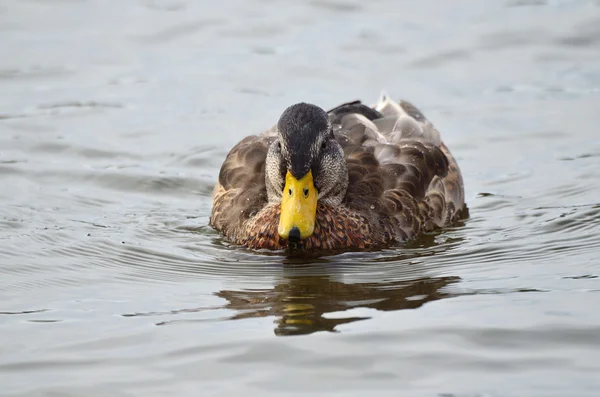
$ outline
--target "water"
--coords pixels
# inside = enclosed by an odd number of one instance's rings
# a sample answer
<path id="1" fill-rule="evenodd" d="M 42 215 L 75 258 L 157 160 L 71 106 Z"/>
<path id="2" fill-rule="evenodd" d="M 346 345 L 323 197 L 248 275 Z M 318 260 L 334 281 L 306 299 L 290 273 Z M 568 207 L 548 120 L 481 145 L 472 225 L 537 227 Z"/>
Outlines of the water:
<path id="1" fill-rule="evenodd" d="M 237 396 L 253 394 L 265 396 L 597 396 L 600 392 L 600 142 L 600 2 L 591 0 L 505 1 L 359 1 L 322 0 L 307 2 L 154 0 L 121 2 L 58 0 L 0 2 L 0 365 L 1 396 Z M 373 103 L 382 89 L 415 103 L 438 128 L 463 170 L 470 217 L 463 224 L 422 238 L 401 249 L 323 257 L 308 261 L 250 252 L 230 245 L 208 227 L 212 188 L 225 153 L 244 136 L 270 127 L 287 105 L 306 100 L 328 108 L 357 97 Z"/>

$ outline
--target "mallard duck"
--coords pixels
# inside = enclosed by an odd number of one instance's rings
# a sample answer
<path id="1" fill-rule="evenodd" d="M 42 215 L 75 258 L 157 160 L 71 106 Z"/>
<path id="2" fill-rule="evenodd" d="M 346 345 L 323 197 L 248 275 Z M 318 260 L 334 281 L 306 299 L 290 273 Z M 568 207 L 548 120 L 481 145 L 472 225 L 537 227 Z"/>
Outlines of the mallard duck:
<path id="1" fill-rule="evenodd" d="M 415 238 L 421 233 L 448 226 L 460 218 L 465 208 L 463 179 L 456 161 L 440 138 L 439 133 L 417 108 L 407 101 L 395 101 L 383 94 L 374 106 L 368 106 L 359 101 L 347 102 L 327 112 L 314 104 L 298 103 L 286 108 L 275 126 L 261 134 L 246 137 L 231 149 L 222 165 L 214 191 L 210 224 L 232 243 L 255 249 L 282 249 L 293 247 L 309 250 L 334 250 L 384 248 Z"/>

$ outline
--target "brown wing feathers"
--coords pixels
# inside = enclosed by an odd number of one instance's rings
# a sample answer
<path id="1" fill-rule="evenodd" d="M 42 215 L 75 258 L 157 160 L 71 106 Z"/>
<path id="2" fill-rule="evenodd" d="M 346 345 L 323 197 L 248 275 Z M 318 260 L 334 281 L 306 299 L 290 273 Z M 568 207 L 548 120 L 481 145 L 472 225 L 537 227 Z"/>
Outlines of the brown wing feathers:
<path id="1" fill-rule="evenodd" d="M 213 193 L 213 206 L 210 224 L 223 231 L 226 236 L 231 237 L 236 235 L 243 231 L 244 223 L 263 209 L 267 202 L 267 197 L 265 185 L 265 160 L 269 143 L 274 138 L 266 138 L 258 136 L 249 136 L 237 144 L 228 154 L 220 170 L 219 181 Z"/>

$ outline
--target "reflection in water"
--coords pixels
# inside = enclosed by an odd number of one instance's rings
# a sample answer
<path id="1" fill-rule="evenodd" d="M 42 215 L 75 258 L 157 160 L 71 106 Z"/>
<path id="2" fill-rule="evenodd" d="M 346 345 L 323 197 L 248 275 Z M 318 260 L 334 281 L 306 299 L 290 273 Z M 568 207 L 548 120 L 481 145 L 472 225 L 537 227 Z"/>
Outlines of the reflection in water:
<path id="1" fill-rule="evenodd" d="M 348 309 L 367 308 L 385 311 L 419 308 L 427 302 L 457 296 L 459 292 L 449 292 L 443 288 L 460 281 L 460 277 L 426 277 L 433 269 L 423 265 L 425 258 L 443 254 L 454 250 L 462 245 L 464 238 L 454 232 L 466 226 L 462 221 L 455 227 L 424 234 L 404 245 L 402 249 L 393 249 L 371 252 L 347 252 L 337 255 L 323 255 L 313 252 L 293 253 L 282 258 L 282 252 L 256 252 L 243 248 L 231 248 L 223 255 L 224 245 L 213 240 L 203 247 L 204 251 L 214 250 L 216 260 L 212 263 L 204 258 L 199 262 L 190 258 L 132 246 L 125 246 L 118 261 L 136 269 L 135 278 L 184 279 L 188 281 L 193 277 L 204 279 L 209 273 L 227 279 L 233 276 L 251 280 L 266 280 L 272 287 L 257 289 L 235 289 L 217 291 L 215 295 L 226 300 L 226 304 L 160 311 L 124 313 L 123 317 L 154 316 L 168 316 L 165 320 L 155 323 L 160 326 L 175 323 L 231 320 L 272 316 L 276 317 L 274 333 L 279 336 L 308 334 L 319 331 L 337 332 L 337 325 L 371 318 Z M 215 312 L 216 318 L 209 314 L 202 319 L 176 318 L 170 316 L 203 312 Z M 191 230 L 197 233 L 213 235 L 212 228 Z M 220 317 L 223 308 L 236 312 L 233 316 Z M 153 235 L 157 235 L 158 231 L 153 230 Z"/>
<path id="2" fill-rule="evenodd" d="M 399 281 L 384 283 L 371 283 L 349 284 L 332 280 L 330 276 L 288 276 L 272 289 L 264 290 L 221 291 L 215 294 L 229 301 L 226 307 L 240 312 L 231 319 L 239 319 L 253 317 L 277 316 L 275 334 L 281 336 L 307 334 L 319 331 L 327 331 L 334 332 L 337 325 L 370 318 L 367 317 L 350 316 L 330 318 L 326 317 L 327 313 L 338 312 L 359 307 L 371 308 L 383 311 L 414 309 L 428 302 L 452 296 L 451 293 L 440 291 L 444 287 L 461 279 L 457 277 L 422 278 L 408 281 Z"/>

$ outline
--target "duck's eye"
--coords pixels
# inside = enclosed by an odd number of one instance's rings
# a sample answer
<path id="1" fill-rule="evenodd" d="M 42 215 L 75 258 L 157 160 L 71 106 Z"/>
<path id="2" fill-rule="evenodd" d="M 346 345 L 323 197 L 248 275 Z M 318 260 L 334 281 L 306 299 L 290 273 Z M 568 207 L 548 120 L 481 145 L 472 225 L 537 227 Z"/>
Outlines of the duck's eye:
<path id="1" fill-rule="evenodd" d="M 304 197 L 307 198 L 309 194 L 309 189 L 305 187 L 303 190 Z"/>
<path id="2" fill-rule="evenodd" d="M 322 143 L 321 148 L 324 149 L 325 149 L 327 145 L 327 141 L 325 139 Z"/>

